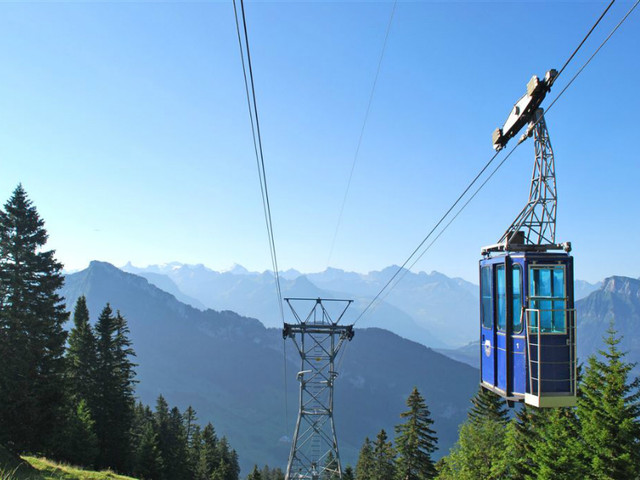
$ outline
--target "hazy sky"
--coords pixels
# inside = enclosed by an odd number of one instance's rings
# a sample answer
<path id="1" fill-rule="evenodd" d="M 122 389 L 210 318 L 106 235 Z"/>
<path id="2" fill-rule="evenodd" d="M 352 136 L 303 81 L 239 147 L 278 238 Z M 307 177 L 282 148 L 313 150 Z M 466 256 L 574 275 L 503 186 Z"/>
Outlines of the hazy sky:
<path id="1" fill-rule="evenodd" d="M 237 262 L 255 271 L 271 268 L 231 2 L 21 2 L 0 2 L 0 199 L 5 200 L 21 181 L 47 223 L 51 245 L 68 269 L 82 268 L 92 259 L 140 265 L 177 261 L 226 268 Z M 399 2 L 397 8 L 343 218 L 330 266 L 364 272 L 403 262 L 493 152 L 490 133 L 503 122 L 531 76 L 562 65 L 608 2 L 504 2 Z M 246 7 L 280 267 L 316 272 L 328 267 L 329 251 L 393 2 L 315 2 L 247 2 Z M 640 12 L 638 8 L 546 117 L 556 158 L 559 199 L 557 241 L 573 241 L 577 278 L 595 281 L 612 274 L 640 276 L 638 195 L 640 180 L 638 129 L 640 61 Z M 526 201 L 534 153 L 531 140 L 515 154 L 415 267 L 476 281 L 480 246 L 496 242 Z M 547 106 L 632 5 L 619 0 L 552 90 Z"/>

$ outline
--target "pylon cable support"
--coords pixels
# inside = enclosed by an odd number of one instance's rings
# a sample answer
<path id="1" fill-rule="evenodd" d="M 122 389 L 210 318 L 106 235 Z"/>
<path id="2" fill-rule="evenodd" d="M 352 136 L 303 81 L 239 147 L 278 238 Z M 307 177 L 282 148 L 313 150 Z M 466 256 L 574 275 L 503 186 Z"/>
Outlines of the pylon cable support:
<path id="1" fill-rule="evenodd" d="M 353 176 L 360 150 L 369 116 L 371 107 L 379 76 L 388 41 L 389 36 L 398 0 L 394 0 L 389 19 L 382 48 L 378 62 L 377 67 L 368 101 L 362 126 L 359 136 L 351 167 L 345 192 L 342 201 L 335 230 L 331 244 L 327 262 L 327 268 L 329 266 L 333 253 L 337 237 L 341 223 Z"/>
<path id="2" fill-rule="evenodd" d="M 419 261 L 435 242 L 476 196 L 480 191 L 504 164 L 526 138 L 524 135 L 462 206 L 426 248 L 416 257 L 417 253 L 456 206 L 482 175 L 495 159 L 499 152 L 495 153 L 466 188 L 415 249 L 359 315 L 354 322 L 354 326 L 376 303 L 380 298 L 380 303 L 401 280 L 412 267 Z M 554 99 L 546 109 L 547 114 L 569 87 L 589 64 L 639 4 L 640 0 L 636 0 L 634 4 L 589 58 Z M 577 48 L 563 67 L 563 70 L 577 51 Z M 408 269 L 403 268 L 415 257 Z M 539 119 L 532 123 L 534 127 L 541 120 Z M 402 273 L 401 277 L 391 285 L 394 280 Z M 596 24 L 600 22 L 603 14 Z M 381 298 L 383 292 L 385 296 Z M 589 33 L 593 30 L 594 26 Z"/>
<path id="3" fill-rule="evenodd" d="M 281 319 L 284 324 L 284 311 L 283 307 L 276 248 L 270 204 L 261 134 L 255 90 L 255 85 L 251 60 L 247 26 L 243 0 L 238 0 L 233 0 L 234 12 L 246 93 L 253 138 L 254 148 L 259 177 L 263 207 L 269 243 L 272 266 L 274 273 L 278 303 Z M 240 9 L 236 6 L 239 1 Z M 242 18 L 240 23 L 239 12 Z M 242 33 L 240 24 L 242 22 Z"/>

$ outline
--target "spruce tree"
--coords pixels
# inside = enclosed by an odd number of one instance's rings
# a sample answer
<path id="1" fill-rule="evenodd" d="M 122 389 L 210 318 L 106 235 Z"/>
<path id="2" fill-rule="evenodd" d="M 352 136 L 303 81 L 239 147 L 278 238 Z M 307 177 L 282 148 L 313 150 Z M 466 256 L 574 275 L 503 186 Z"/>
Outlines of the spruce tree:
<path id="1" fill-rule="evenodd" d="M 360 451 L 356 467 L 356 480 L 369 480 L 373 473 L 373 451 L 372 444 L 367 436 Z"/>
<path id="2" fill-rule="evenodd" d="M 472 406 L 468 414 L 469 419 L 472 423 L 476 424 L 487 420 L 496 421 L 505 426 L 509 420 L 505 401 L 496 394 L 480 386 L 478 391 L 471 401 Z"/>
<path id="3" fill-rule="evenodd" d="M 89 315 L 85 295 L 78 298 L 74 310 L 73 318 L 74 326 L 71 330 L 69 335 L 67 355 L 67 368 L 71 395 L 76 405 L 83 400 L 87 403 L 90 409 L 94 406 L 97 360 L 96 339 L 90 324 Z"/>
<path id="4" fill-rule="evenodd" d="M 251 473 L 247 476 L 247 480 L 263 480 L 261 473 L 258 469 L 257 465 L 254 465 L 254 467 Z"/>
<path id="5" fill-rule="evenodd" d="M 498 478 L 506 480 L 521 480 L 526 478 L 535 477 L 538 468 L 538 464 L 535 452 L 536 446 L 541 440 L 541 434 L 547 421 L 548 409 L 541 409 L 525 405 L 517 410 L 513 419 L 508 423 L 504 433 L 504 444 L 503 448 L 498 444 L 497 449 L 502 448 L 502 453 L 492 467 Z"/>
<path id="6" fill-rule="evenodd" d="M 355 475 L 351 466 L 347 466 L 344 472 L 343 476 L 343 480 L 355 480 Z"/>
<path id="7" fill-rule="evenodd" d="M 198 460 L 195 475 L 196 480 L 210 480 L 213 472 L 220 462 L 220 457 L 218 456 L 217 447 L 218 442 L 213 425 L 209 422 L 202 431 L 200 436 Z"/>
<path id="8" fill-rule="evenodd" d="M 129 358 L 134 355 L 128 336 L 128 327 L 125 319 L 118 312 L 115 316 L 108 303 L 100 314 L 96 327 L 97 340 L 96 403 L 94 414 L 98 439 L 100 447 L 99 466 L 105 468 L 111 468 L 117 471 L 127 471 L 131 458 L 131 430 L 134 418 L 134 405 L 135 366 Z"/>
<path id="9" fill-rule="evenodd" d="M 424 399 L 415 387 L 407 400 L 408 411 L 402 413 L 400 417 L 406 419 L 404 423 L 396 426 L 396 448 L 398 455 L 396 466 L 398 480 L 421 480 L 433 478 L 437 475 L 431 455 L 436 449 L 437 443 L 435 432 L 431 427 L 434 421 L 430 418 L 430 413 Z"/>
<path id="10" fill-rule="evenodd" d="M 588 468 L 588 478 L 597 479 L 625 479 L 636 478 L 640 473 L 640 391 L 640 380 L 628 378 L 634 365 L 624 361 L 625 353 L 621 352 L 618 347 L 620 340 L 612 323 L 605 338 L 606 349 L 599 352 L 601 358 L 590 356 L 581 387 L 581 395 L 578 400 L 577 414 L 580 419 L 582 435 Z"/>
<path id="11" fill-rule="evenodd" d="M 55 435 L 63 426 L 65 414 L 64 354 L 66 335 L 63 325 L 68 317 L 62 299 L 57 292 L 63 284 L 62 266 L 54 257 L 54 250 L 44 250 L 48 236 L 42 220 L 22 186 L 18 185 L 0 213 L 0 423 L 0 443 L 16 451 L 56 452 Z"/>
<path id="12" fill-rule="evenodd" d="M 145 480 L 156 480 L 164 477 L 164 465 L 160 451 L 158 437 L 150 421 L 144 427 L 135 452 L 135 465 L 133 471 L 135 475 Z"/>
<path id="13" fill-rule="evenodd" d="M 58 440 L 59 444 L 59 454 L 57 458 L 73 464 L 88 467 L 93 466 L 98 454 L 98 441 L 94 429 L 94 423 L 89 409 L 85 400 L 80 400 L 76 407 L 70 406 L 69 414 L 65 423 L 65 427 Z"/>
<path id="14" fill-rule="evenodd" d="M 588 469 L 586 469 L 583 456 L 584 446 L 580 436 L 578 419 L 573 408 L 556 408 L 549 409 L 544 427 L 539 434 L 538 439 L 534 444 L 535 476 L 530 475 L 537 480 L 570 480 L 587 478 Z"/>
<path id="15" fill-rule="evenodd" d="M 449 454 L 439 464 L 439 480 L 504 480 L 502 470 L 498 469 L 504 445 L 504 433 L 505 427 L 496 421 L 486 421 L 475 424 L 469 420 L 463 424 L 460 428 L 458 441 Z"/>
<path id="16" fill-rule="evenodd" d="M 395 453 L 391 443 L 387 441 L 387 435 L 384 429 L 382 429 L 377 436 L 373 446 L 373 464 L 371 480 L 386 480 L 393 479 L 395 475 Z"/>

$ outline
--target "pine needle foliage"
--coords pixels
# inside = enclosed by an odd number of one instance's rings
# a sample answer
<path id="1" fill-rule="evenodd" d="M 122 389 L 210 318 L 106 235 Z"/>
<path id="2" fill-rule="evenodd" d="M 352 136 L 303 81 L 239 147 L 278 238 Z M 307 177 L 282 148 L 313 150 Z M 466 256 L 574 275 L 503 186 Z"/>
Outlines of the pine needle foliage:
<path id="1" fill-rule="evenodd" d="M 435 465 L 430 455 L 437 449 L 437 438 L 435 432 L 431 427 L 434 423 L 424 399 L 415 386 L 406 402 L 408 410 L 399 415 L 406 421 L 395 428 L 396 434 L 395 441 L 397 454 L 396 475 L 397 480 L 421 480 L 435 478 L 436 474 Z"/>
<path id="2" fill-rule="evenodd" d="M 505 401 L 496 394 L 480 386 L 478 391 L 471 401 L 472 406 L 468 414 L 469 421 L 476 425 L 485 421 L 495 421 L 505 426 L 509 420 L 507 408 Z"/>
<path id="3" fill-rule="evenodd" d="M 64 421 L 65 386 L 64 381 L 65 364 L 64 353 L 67 334 L 63 327 L 68 317 L 62 298 L 57 293 L 63 284 L 62 265 L 55 259 L 53 250 L 44 250 L 48 237 L 43 221 L 22 186 L 18 185 L 0 213 L 0 423 L 0 442 L 16 452 L 30 451 L 55 452 L 55 432 L 61 428 Z"/>
<path id="4" fill-rule="evenodd" d="M 383 428 L 378 434 L 373 445 L 373 464 L 371 480 L 386 480 L 394 478 L 396 469 L 395 464 L 395 453 L 391 442 L 388 441 L 387 434 Z"/>
<path id="5" fill-rule="evenodd" d="M 355 476 L 356 480 L 369 480 L 373 474 L 373 448 L 370 440 L 367 436 L 361 448 L 356 466 L 356 474 Z"/>
<path id="6" fill-rule="evenodd" d="M 590 356 L 581 387 L 582 394 L 579 399 L 577 412 L 580 422 L 589 469 L 587 478 L 600 480 L 637 478 L 640 473 L 640 382 L 639 378 L 629 379 L 630 373 L 634 365 L 624 361 L 625 353 L 618 348 L 620 341 L 612 322 L 604 339 L 605 349 L 599 351 L 600 357 Z"/>

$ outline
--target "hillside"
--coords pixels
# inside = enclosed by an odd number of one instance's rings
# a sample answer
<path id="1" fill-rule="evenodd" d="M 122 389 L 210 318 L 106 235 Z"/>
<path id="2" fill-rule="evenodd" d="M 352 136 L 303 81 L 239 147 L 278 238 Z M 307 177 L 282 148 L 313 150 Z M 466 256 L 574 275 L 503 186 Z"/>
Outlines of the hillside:
<path id="1" fill-rule="evenodd" d="M 259 321 L 227 311 L 199 310 L 181 303 L 173 296 L 152 285 L 144 278 L 123 272 L 107 263 L 92 262 L 88 269 L 68 276 L 62 292 L 70 309 L 79 295 L 86 294 L 93 321 L 107 300 L 128 319 L 137 356 L 139 385 L 137 391 L 142 401 L 152 404 L 160 393 L 183 410 L 190 403 L 196 410 L 201 422 L 212 421 L 219 435 L 226 435 L 238 451 L 244 473 L 255 463 L 284 467 L 287 458 L 296 415 L 298 358 L 290 343 L 287 348 L 286 403 L 284 387 L 282 337 L 279 329 L 267 329 Z M 373 437 L 381 427 L 391 432 L 405 406 L 405 399 L 415 384 L 424 394 L 434 418 L 442 452 L 446 452 L 456 439 L 458 425 L 464 420 L 470 397 L 476 392 L 478 371 L 423 346 L 378 328 L 356 329 L 356 336 L 348 346 L 336 385 L 335 416 L 344 462 L 354 464 L 364 436 Z M 285 419 L 285 406 L 288 402 L 289 408 Z"/>

